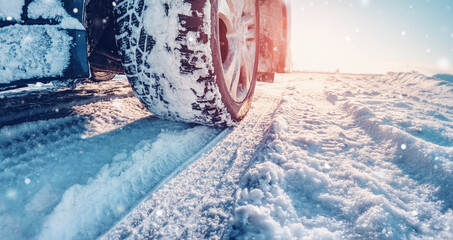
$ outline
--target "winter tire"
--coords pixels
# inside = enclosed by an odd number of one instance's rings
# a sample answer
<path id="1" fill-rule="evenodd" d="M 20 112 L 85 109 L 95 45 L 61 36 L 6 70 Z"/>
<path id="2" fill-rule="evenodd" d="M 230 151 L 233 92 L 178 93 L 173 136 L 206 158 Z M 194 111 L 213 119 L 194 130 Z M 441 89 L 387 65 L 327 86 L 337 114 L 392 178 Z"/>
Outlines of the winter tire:
<path id="1" fill-rule="evenodd" d="M 173 0 L 117 0 L 115 9 L 116 27 L 116 38 L 125 71 L 135 94 L 148 110 L 157 116 L 165 119 L 198 123 L 217 126 L 229 126 L 242 119 L 247 113 L 250 107 L 255 87 L 258 59 L 257 50 L 258 28 L 258 11 L 257 0 Z"/>
<path id="2" fill-rule="evenodd" d="M 91 70 L 91 73 L 92 75 L 90 79 L 96 81 L 108 81 L 113 79 L 116 75 L 116 73 L 104 71 L 99 71 Z"/>

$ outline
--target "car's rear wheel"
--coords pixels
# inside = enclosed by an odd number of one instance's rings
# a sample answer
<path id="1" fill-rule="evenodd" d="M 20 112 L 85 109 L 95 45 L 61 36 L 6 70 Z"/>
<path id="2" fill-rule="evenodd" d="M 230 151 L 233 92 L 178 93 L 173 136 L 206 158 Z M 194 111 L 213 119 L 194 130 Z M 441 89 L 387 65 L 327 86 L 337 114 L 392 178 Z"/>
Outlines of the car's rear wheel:
<path id="1" fill-rule="evenodd" d="M 255 86 L 257 67 L 258 11 L 257 0 L 207 0 L 193 1 L 189 0 L 171 1 L 117 0 L 116 13 L 116 38 L 125 71 L 136 96 L 154 114 L 161 118 L 220 126 L 227 126 L 241 120 L 247 113 L 250 107 Z"/>
<path id="2" fill-rule="evenodd" d="M 92 69 L 91 72 L 92 75 L 90 79 L 96 81 L 109 81 L 113 79 L 116 75 L 116 73 L 105 71 L 97 71 Z"/>

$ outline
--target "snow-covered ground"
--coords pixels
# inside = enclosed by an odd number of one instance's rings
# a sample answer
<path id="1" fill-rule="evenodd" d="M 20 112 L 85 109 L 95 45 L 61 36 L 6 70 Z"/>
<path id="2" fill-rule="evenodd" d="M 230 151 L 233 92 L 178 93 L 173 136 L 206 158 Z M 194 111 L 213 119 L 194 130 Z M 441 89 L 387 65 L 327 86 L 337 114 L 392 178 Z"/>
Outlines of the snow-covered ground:
<path id="1" fill-rule="evenodd" d="M 0 237 L 8 239 L 146 239 L 150 238 L 279 239 L 453 239 L 453 84 L 449 75 L 432 78 L 413 73 L 393 73 L 382 76 L 296 73 L 278 76 L 275 84 L 258 84 L 252 111 L 236 128 L 221 129 L 164 121 L 151 117 L 132 96 L 124 80 L 95 84 L 85 84 L 74 90 L 34 92 L 31 96 L 7 95 L 0 98 Z M 48 97 L 59 99 L 57 104 Z"/>
<path id="2" fill-rule="evenodd" d="M 453 172 L 453 83 L 444 80 L 432 79 L 416 74 L 389 74 L 385 76 L 344 76 L 326 75 L 322 76 L 292 75 L 282 77 L 280 87 L 284 87 L 283 102 L 277 112 L 270 137 L 257 162 L 242 179 L 240 190 L 236 194 L 234 217 L 231 236 L 240 238 L 301 239 L 399 239 L 412 238 L 453 239 Z"/>

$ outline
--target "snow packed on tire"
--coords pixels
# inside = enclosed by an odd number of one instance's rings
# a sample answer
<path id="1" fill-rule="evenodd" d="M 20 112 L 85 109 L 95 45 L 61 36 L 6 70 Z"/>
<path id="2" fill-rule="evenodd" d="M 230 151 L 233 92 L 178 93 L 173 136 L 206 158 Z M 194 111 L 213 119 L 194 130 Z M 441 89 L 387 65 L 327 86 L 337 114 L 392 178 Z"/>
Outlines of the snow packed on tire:
<path id="1" fill-rule="evenodd" d="M 146 107 L 154 114 L 164 119 L 200 123 L 208 125 L 227 126 L 234 124 L 231 117 L 221 99 L 221 95 L 217 85 L 214 70 L 211 47 L 211 6 L 210 1 L 202 1 L 198 2 L 181 0 L 176 1 L 158 0 L 119 0 L 116 7 L 117 23 L 117 45 L 119 46 L 127 76 L 135 94 Z M 185 19 L 199 22 L 196 26 L 190 26 Z"/>

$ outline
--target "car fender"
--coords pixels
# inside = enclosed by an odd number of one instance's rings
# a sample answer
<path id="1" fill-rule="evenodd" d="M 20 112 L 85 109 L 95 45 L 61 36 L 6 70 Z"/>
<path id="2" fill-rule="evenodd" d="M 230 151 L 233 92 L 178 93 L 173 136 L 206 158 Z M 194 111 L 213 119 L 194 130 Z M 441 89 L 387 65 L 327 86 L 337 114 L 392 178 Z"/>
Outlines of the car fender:
<path id="1" fill-rule="evenodd" d="M 87 58 L 86 31 L 82 24 L 83 18 L 84 0 L 63 0 L 59 3 L 48 3 L 41 1 L 24 0 L 18 4 L 10 5 L 6 2 L 2 2 L 5 6 L 0 7 L 5 9 L 10 6 L 15 6 L 17 13 L 8 17 L 4 12 L 0 12 L 0 48 L 2 52 L 0 62 L 0 88 L 19 86 L 30 83 L 45 82 L 62 79 L 72 79 L 85 78 L 89 76 L 89 71 Z"/>

